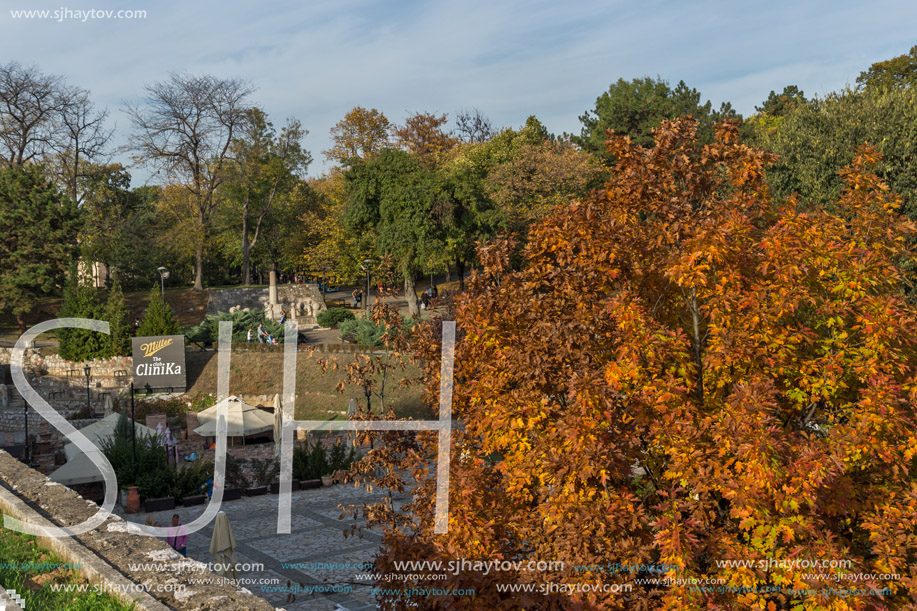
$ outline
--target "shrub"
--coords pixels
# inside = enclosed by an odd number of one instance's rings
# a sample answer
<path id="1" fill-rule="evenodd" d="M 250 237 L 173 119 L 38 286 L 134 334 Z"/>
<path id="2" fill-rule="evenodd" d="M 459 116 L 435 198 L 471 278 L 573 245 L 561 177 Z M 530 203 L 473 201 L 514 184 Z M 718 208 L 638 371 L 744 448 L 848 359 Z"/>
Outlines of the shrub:
<path id="1" fill-rule="evenodd" d="M 185 465 L 181 470 L 175 469 L 174 482 L 172 486 L 172 495 L 178 500 L 182 499 L 186 497 L 201 494 L 201 486 L 205 484 L 213 475 L 214 471 L 214 463 L 211 461 L 200 461 Z"/>
<path id="2" fill-rule="evenodd" d="M 366 346 L 373 346 L 378 347 L 383 345 L 382 337 L 387 329 L 386 324 L 378 324 L 369 319 L 363 318 L 344 321 L 340 323 L 339 328 L 343 339 L 354 342 L 359 345 Z M 404 320 L 404 328 L 406 331 L 411 329 L 415 323 L 415 319 L 408 318 Z"/>
<path id="3" fill-rule="evenodd" d="M 293 478 L 300 480 L 308 480 L 317 479 L 323 476 L 331 475 L 335 470 L 347 470 L 357 458 L 357 452 L 352 446 L 349 450 L 346 442 L 338 441 L 330 450 L 326 450 L 320 440 L 316 439 L 312 444 L 308 442 L 293 449 Z"/>
<path id="4" fill-rule="evenodd" d="M 348 309 L 340 307 L 336 307 L 327 309 L 319 313 L 316 318 L 316 322 L 322 327 L 327 328 L 332 328 L 344 321 L 349 320 L 353 320 L 355 317 L 353 313 Z"/>
<path id="5" fill-rule="evenodd" d="M 247 331 L 250 327 L 253 332 L 253 342 L 258 342 L 257 331 L 259 324 L 263 324 L 267 333 L 272 334 L 279 344 L 284 341 L 284 332 L 283 325 L 268 319 L 259 311 L 238 311 L 232 314 L 221 312 L 216 315 L 209 315 L 198 325 L 185 330 L 185 336 L 191 341 L 206 345 L 217 343 L 219 338 L 219 322 L 228 321 L 233 323 L 232 343 L 245 343 L 247 338 Z"/>

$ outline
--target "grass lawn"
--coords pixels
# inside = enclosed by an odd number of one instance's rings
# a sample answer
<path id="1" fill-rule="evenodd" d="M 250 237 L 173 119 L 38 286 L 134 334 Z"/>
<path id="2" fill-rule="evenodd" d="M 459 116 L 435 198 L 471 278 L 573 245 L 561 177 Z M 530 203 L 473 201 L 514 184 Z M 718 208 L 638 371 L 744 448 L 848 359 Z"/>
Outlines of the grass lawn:
<path id="1" fill-rule="evenodd" d="M 133 609 L 133 604 L 129 607 L 107 594 L 92 592 L 92 586 L 75 571 L 53 568 L 65 564 L 51 552 L 40 547 L 34 537 L 0 527 L 0 584 L 5 589 L 14 589 L 24 600 L 24 609 L 31 611 L 110 611 Z M 86 584 L 90 591 L 81 593 L 52 591 L 51 584 Z"/>
<path id="2" fill-rule="evenodd" d="M 349 353 L 331 354 L 302 352 L 297 355 L 297 369 L 295 418 L 299 420 L 317 420 L 344 419 L 350 399 L 355 399 L 359 405 L 365 405 L 365 395 L 362 388 L 346 383 L 343 394 L 337 390 L 339 384 L 346 381 L 346 365 L 354 360 L 355 355 Z M 279 345 L 275 352 L 232 352 L 229 388 L 230 394 L 271 395 L 282 392 L 283 353 Z M 417 366 L 406 363 L 406 368 L 402 370 L 397 359 L 391 356 L 392 368 L 387 376 L 384 406 L 393 408 L 398 416 L 424 420 L 433 417 L 433 411 L 424 408 L 421 398 L 422 390 L 419 386 L 399 387 L 401 379 L 417 377 L 420 371 Z M 215 394 L 217 381 L 217 354 L 213 352 L 187 352 L 186 357 L 189 387 L 187 394 L 193 397 L 202 393 Z M 380 408 L 379 397 L 373 396 L 372 402 L 375 412 Z M 327 365 L 324 372 L 321 365 L 323 359 Z M 381 382 L 381 376 L 377 376 L 377 382 Z M 335 360 L 339 367 L 333 368 Z"/>

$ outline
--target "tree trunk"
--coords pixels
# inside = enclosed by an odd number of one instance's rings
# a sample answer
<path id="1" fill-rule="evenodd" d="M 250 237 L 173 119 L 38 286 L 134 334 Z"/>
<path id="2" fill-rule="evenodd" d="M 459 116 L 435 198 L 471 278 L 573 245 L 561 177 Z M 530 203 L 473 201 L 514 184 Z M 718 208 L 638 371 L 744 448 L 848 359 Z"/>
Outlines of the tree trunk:
<path id="1" fill-rule="evenodd" d="M 242 266 L 242 285 L 247 286 L 251 284 L 250 263 L 250 256 L 251 246 L 248 239 L 248 225 L 247 210 L 243 207 L 242 230 L 242 253 L 243 257 Z"/>
<path id="2" fill-rule="evenodd" d="M 204 261 L 203 244 L 198 244 L 197 246 L 195 260 L 195 280 L 193 288 L 194 291 L 203 291 L 203 267 Z"/>
<path id="3" fill-rule="evenodd" d="M 412 271 L 404 270 L 404 281 L 405 295 L 407 302 L 409 313 L 411 317 L 417 317 L 420 311 L 416 291 L 414 277 Z"/>
<path id="4" fill-rule="evenodd" d="M 24 334 L 26 331 L 26 327 L 22 314 L 17 314 L 16 316 L 18 327 L 19 325 L 20 336 Z"/>
<path id="5" fill-rule="evenodd" d="M 461 258 L 457 257 L 455 262 L 456 268 L 456 272 L 458 277 L 459 283 L 459 290 L 460 292 L 464 291 L 465 285 L 464 279 L 465 271 L 465 262 Z"/>

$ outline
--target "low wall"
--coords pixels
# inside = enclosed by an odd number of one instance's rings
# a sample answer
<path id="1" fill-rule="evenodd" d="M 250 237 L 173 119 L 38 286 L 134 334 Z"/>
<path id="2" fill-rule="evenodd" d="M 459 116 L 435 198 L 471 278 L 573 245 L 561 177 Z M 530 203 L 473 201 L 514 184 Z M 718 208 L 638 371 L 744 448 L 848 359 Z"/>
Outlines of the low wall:
<path id="1" fill-rule="evenodd" d="M 143 583 L 151 592 L 136 601 L 140 609 L 192 611 L 215 609 L 222 611 L 273 611 L 273 606 L 263 599 L 232 585 L 218 585 L 220 578 L 201 563 L 183 558 L 161 539 L 134 534 L 134 527 L 113 514 L 96 530 L 71 538 L 39 538 L 42 544 L 58 553 L 65 562 L 84 564 L 83 574 L 92 582 L 107 586 Z M 0 451 L 0 509 L 12 515 L 32 521 L 41 518 L 37 515 L 23 516 L 31 510 L 40 512 L 53 526 L 71 526 L 84 521 L 96 513 L 98 507 L 68 488 L 52 482 L 36 471 L 27 467 L 4 452 Z M 159 565 L 159 571 L 151 567 L 151 563 Z M 198 580 L 212 582 L 203 585 Z"/>

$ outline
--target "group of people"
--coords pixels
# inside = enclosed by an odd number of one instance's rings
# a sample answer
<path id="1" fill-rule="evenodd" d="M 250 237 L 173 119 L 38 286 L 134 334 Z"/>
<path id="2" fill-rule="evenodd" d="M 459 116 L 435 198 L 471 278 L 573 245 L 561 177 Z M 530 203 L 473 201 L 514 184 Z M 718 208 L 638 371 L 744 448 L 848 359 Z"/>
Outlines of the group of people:
<path id="1" fill-rule="evenodd" d="M 421 298 L 421 309 L 426 309 L 430 308 L 434 301 L 438 296 L 438 289 L 435 285 L 430 287 L 422 293 Z"/>
<path id="2" fill-rule="evenodd" d="M 264 328 L 263 323 L 260 323 L 257 328 L 257 336 L 259 343 L 265 343 L 273 345 L 279 345 L 275 337 Z M 247 343 L 253 343 L 253 329 L 250 327 L 247 332 Z M 281 316 L 281 324 L 285 323 L 286 316 L 284 311 Z"/>

